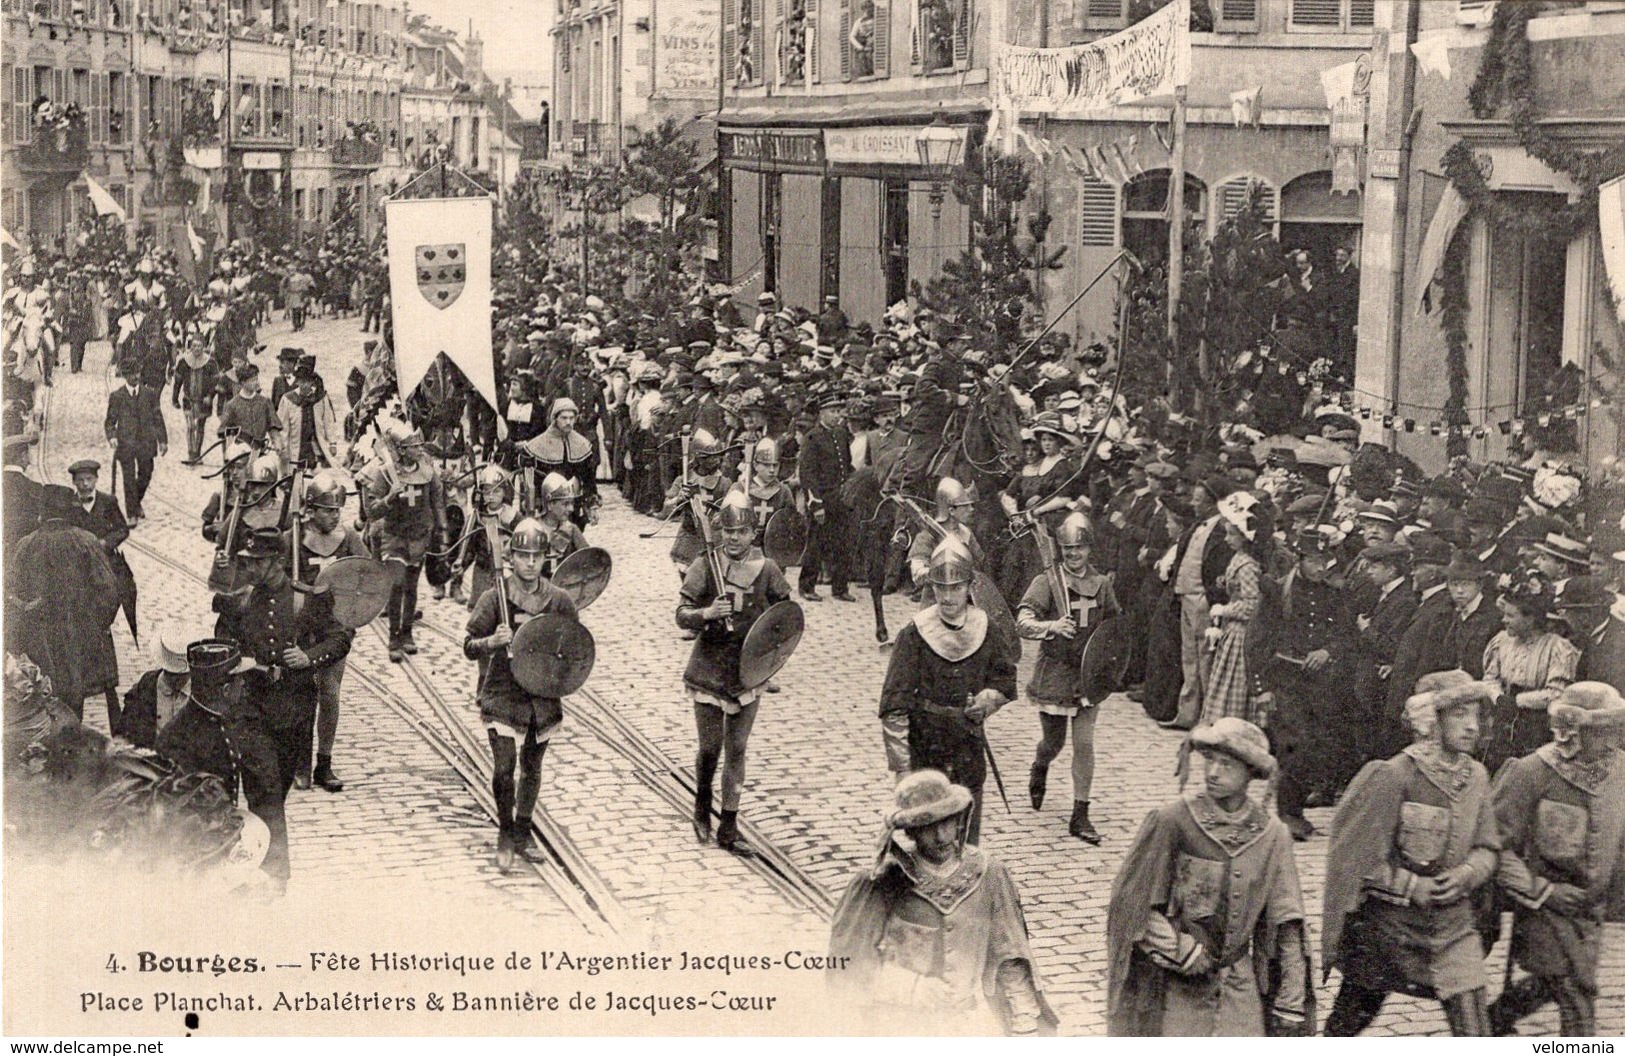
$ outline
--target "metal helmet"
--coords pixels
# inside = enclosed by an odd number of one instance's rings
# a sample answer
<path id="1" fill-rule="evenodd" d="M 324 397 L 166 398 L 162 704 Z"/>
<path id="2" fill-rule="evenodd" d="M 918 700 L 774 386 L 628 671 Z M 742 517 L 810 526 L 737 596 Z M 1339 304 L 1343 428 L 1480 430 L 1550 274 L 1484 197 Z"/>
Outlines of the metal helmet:
<path id="1" fill-rule="evenodd" d="M 510 482 L 509 474 L 502 466 L 492 463 L 480 467 L 475 473 L 475 487 L 480 497 L 488 503 L 494 497 L 498 503 L 505 500 Z"/>
<path id="2" fill-rule="evenodd" d="M 716 516 L 716 524 L 723 529 L 731 529 L 748 527 L 753 528 L 757 525 L 756 512 L 747 495 L 740 490 L 733 490 L 726 495 Z"/>
<path id="3" fill-rule="evenodd" d="M 253 449 L 247 444 L 238 440 L 231 440 L 226 443 L 223 454 L 223 459 L 226 466 L 248 459 L 253 455 Z"/>
<path id="4" fill-rule="evenodd" d="M 408 422 L 392 421 L 385 426 L 382 435 L 384 442 L 393 454 L 398 455 L 409 447 L 424 445 L 424 439 L 421 432 Z"/>
<path id="5" fill-rule="evenodd" d="M 306 485 L 305 502 L 307 506 L 340 509 L 344 506 L 346 495 L 346 488 L 343 482 L 329 471 L 322 471 L 313 476 Z"/>
<path id="6" fill-rule="evenodd" d="M 544 525 L 535 518 L 528 517 L 519 521 L 513 528 L 509 543 L 509 553 L 547 554 L 548 550 L 548 532 Z"/>
<path id="7" fill-rule="evenodd" d="M 281 478 L 281 460 L 276 454 L 265 454 L 253 459 L 249 466 L 245 478 L 245 483 L 273 485 Z"/>
<path id="8" fill-rule="evenodd" d="M 934 585 L 969 584 L 974 576 L 974 560 L 967 546 L 955 536 L 947 535 L 938 543 L 931 556 L 928 571 L 928 581 Z"/>
<path id="9" fill-rule="evenodd" d="M 567 499 L 576 499 L 580 497 L 580 486 L 577 480 L 556 472 L 549 472 L 540 484 L 538 498 L 542 502 L 549 504 Z"/>
<path id="10" fill-rule="evenodd" d="M 701 428 L 695 430 L 690 436 L 690 454 L 691 458 L 697 458 L 722 454 L 723 444 L 708 430 Z"/>
<path id="11" fill-rule="evenodd" d="M 1067 516 L 1056 531 L 1056 541 L 1060 547 L 1093 546 L 1093 529 L 1089 518 L 1081 512 L 1074 512 Z"/>
<path id="12" fill-rule="evenodd" d="M 974 485 L 968 489 L 953 477 L 944 477 L 938 484 L 935 492 L 936 512 L 939 520 L 946 520 L 953 508 L 971 505 L 976 501 Z"/>
<path id="13" fill-rule="evenodd" d="M 767 464 L 776 466 L 779 462 L 779 453 L 777 441 L 770 437 L 764 437 L 756 442 L 752 457 L 752 463 L 759 465 Z"/>

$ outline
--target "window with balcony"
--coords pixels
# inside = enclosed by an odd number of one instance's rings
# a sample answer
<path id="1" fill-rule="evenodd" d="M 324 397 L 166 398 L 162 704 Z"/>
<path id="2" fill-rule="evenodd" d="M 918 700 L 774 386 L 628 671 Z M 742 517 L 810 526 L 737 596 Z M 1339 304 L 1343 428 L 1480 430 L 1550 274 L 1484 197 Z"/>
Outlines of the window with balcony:
<path id="1" fill-rule="evenodd" d="M 762 83 L 765 33 L 764 18 L 764 0 L 724 0 L 723 49 L 730 66 L 728 80 L 736 86 L 754 86 Z"/>
<path id="2" fill-rule="evenodd" d="M 891 0 L 846 0 L 842 7 L 840 24 L 841 46 L 841 74 L 844 81 L 889 77 L 890 71 Z"/>
<path id="3" fill-rule="evenodd" d="M 779 23 L 779 80 L 785 84 L 805 84 L 809 73 L 816 81 L 816 73 L 811 61 L 816 35 L 816 0 L 777 0 Z"/>
<path id="4" fill-rule="evenodd" d="M 1291 0 L 1289 25 L 1292 30 L 1315 32 L 1352 32 L 1371 28 L 1374 24 L 1375 0 Z"/>

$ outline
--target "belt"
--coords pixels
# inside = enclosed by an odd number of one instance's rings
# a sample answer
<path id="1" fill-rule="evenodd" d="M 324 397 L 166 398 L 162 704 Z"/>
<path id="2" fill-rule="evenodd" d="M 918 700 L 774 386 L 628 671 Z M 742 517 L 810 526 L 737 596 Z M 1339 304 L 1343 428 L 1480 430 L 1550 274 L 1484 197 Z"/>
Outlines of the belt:
<path id="1" fill-rule="evenodd" d="M 927 701 L 920 701 L 919 705 L 921 709 L 932 714 L 962 718 L 966 717 L 964 706 L 956 705 L 945 705 Z"/>

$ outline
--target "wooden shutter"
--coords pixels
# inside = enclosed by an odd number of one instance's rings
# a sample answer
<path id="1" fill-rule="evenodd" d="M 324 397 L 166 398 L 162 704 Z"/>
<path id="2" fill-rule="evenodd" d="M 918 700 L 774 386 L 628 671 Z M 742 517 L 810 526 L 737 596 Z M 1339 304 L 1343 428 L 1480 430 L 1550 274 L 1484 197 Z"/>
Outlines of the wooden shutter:
<path id="1" fill-rule="evenodd" d="M 1271 185 L 1251 177 L 1240 177 L 1221 185 L 1219 199 L 1222 218 L 1228 218 L 1237 214 L 1245 205 L 1252 187 L 1257 184 L 1263 188 L 1262 201 L 1264 205 L 1264 220 L 1272 222 L 1276 219 L 1277 210 L 1275 189 Z"/>
<path id="2" fill-rule="evenodd" d="M 1296 26 L 1321 27 L 1335 29 L 1341 25 L 1341 0 L 1291 0 L 1291 22 Z"/>
<path id="3" fill-rule="evenodd" d="M 1086 246 L 1114 246 L 1117 241 L 1117 208 L 1118 196 L 1116 187 L 1106 180 L 1084 178 L 1079 198 L 1079 242 Z"/>
<path id="4" fill-rule="evenodd" d="M 1086 12 L 1089 24 L 1095 27 L 1120 27 L 1125 22 L 1124 7 L 1124 0 L 1087 0 Z"/>
<path id="5" fill-rule="evenodd" d="M 851 27 L 851 0 L 839 0 L 839 80 L 843 82 L 851 81 L 852 76 L 852 48 L 850 39 Z"/>
<path id="6" fill-rule="evenodd" d="M 970 55 L 971 43 L 970 36 L 973 19 L 973 0 L 950 0 L 953 6 L 955 17 L 953 33 L 953 59 L 955 69 L 966 69 L 970 64 Z"/>
<path id="7" fill-rule="evenodd" d="M 740 0 L 722 0 L 721 61 L 721 74 L 723 85 L 734 85 L 737 59 L 736 24 L 737 4 Z M 561 35 L 560 59 L 563 72 L 569 72 L 569 44 L 567 39 Z"/>
<path id="8" fill-rule="evenodd" d="M 753 20 L 752 25 L 753 40 L 752 49 L 755 83 L 769 83 L 768 74 L 768 53 L 766 47 L 767 36 L 766 29 L 766 0 L 749 0 L 752 5 Z"/>
<path id="9" fill-rule="evenodd" d="M 107 82 L 107 74 L 102 72 L 93 72 L 91 76 L 92 112 L 92 141 L 98 144 L 105 144 L 107 140 L 108 93 Z"/>
<path id="10" fill-rule="evenodd" d="M 818 83 L 822 80 L 820 64 L 820 41 L 821 29 L 818 0 L 805 0 L 805 16 L 804 57 L 806 84 Z"/>
<path id="11" fill-rule="evenodd" d="M 14 67 L 12 71 L 0 71 L 0 142 L 9 145 L 15 143 L 15 116 L 16 82 L 15 73 L 20 71 L 21 67 Z"/>
<path id="12" fill-rule="evenodd" d="M 1222 28 L 1232 30 L 1257 29 L 1258 0 L 1220 0 L 1219 19 Z"/>
<path id="13" fill-rule="evenodd" d="M 772 83 L 785 83 L 787 79 L 787 58 L 789 46 L 786 0 L 773 0 L 774 12 L 774 23 L 771 38 L 775 44 L 773 51 L 773 74 L 771 78 L 766 77 L 766 71 L 764 67 L 764 79 Z"/>
<path id="14" fill-rule="evenodd" d="M 874 31 L 872 39 L 874 74 L 875 78 L 885 78 L 890 76 L 891 40 L 891 0 L 874 0 Z"/>
<path id="15" fill-rule="evenodd" d="M 1349 22 L 1350 28 L 1368 28 L 1374 26 L 1374 16 L 1375 0 L 1350 0 L 1350 7 Z"/>

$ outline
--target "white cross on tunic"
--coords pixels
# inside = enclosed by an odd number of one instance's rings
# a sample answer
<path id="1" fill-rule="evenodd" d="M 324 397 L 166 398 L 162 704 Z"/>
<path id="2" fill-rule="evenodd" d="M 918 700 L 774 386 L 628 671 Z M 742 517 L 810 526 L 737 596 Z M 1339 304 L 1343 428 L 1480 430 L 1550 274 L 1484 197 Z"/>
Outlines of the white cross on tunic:
<path id="1" fill-rule="evenodd" d="M 335 554 L 324 556 L 313 553 L 307 549 L 305 561 L 307 566 L 312 569 L 314 574 L 318 575 L 329 565 L 339 559 L 339 554 Z"/>
<path id="2" fill-rule="evenodd" d="M 419 485 L 413 484 L 402 487 L 400 494 L 405 500 L 408 506 L 415 507 L 418 505 L 418 500 L 423 496 L 423 488 Z"/>

